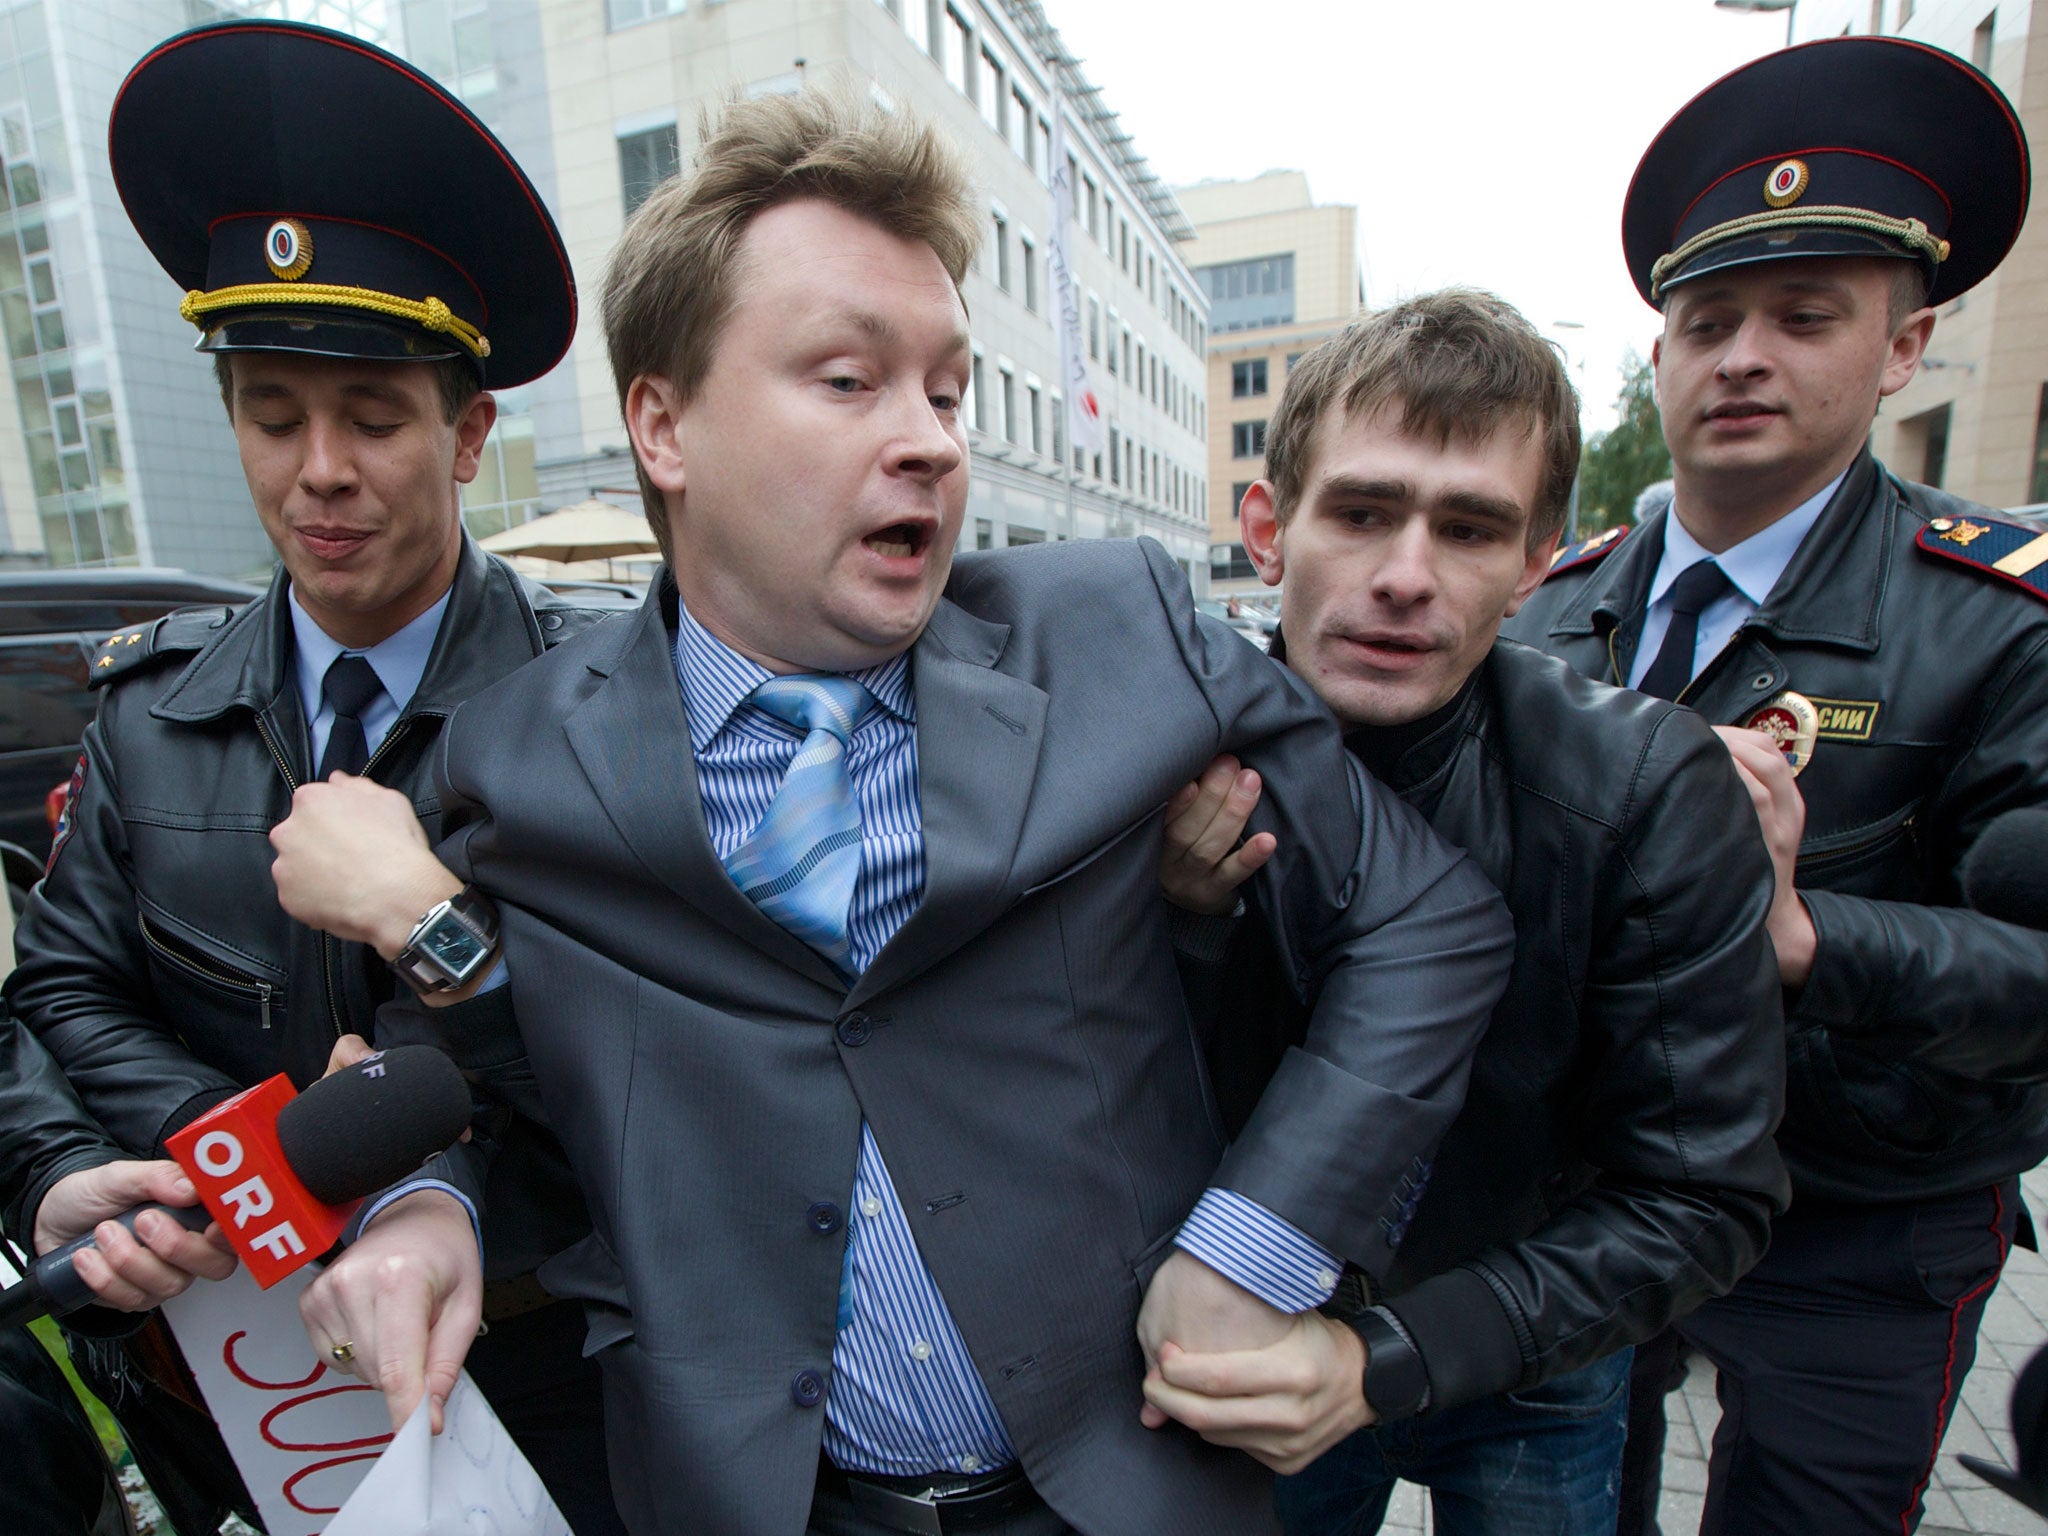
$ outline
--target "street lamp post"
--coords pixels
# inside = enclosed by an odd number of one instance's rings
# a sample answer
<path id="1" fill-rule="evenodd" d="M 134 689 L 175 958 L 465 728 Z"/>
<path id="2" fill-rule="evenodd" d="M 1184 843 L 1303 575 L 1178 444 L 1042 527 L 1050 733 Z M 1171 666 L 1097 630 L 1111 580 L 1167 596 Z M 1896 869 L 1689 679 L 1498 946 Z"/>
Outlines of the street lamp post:
<path id="1" fill-rule="evenodd" d="M 1755 13 L 1783 11 L 1787 14 L 1786 45 L 1792 45 L 1798 0 L 1714 0 L 1716 7 L 1729 11 Z"/>

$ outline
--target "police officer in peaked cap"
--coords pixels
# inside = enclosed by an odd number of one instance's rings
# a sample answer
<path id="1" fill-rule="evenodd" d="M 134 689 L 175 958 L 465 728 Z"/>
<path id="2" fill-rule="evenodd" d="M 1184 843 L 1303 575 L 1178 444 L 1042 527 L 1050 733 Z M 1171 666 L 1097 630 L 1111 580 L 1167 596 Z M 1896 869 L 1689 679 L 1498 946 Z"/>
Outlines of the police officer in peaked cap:
<path id="1" fill-rule="evenodd" d="M 342 772 L 402 791 L 431 839 L 441 830 L 432 766 L 443 725 L 460 702 L 598 618 L 529 583 L 469 541 L 459 511 L 497 413 L 490 389 L 532 381 L 555 364 L 573 339 L 577 301 L 565 248 L 538 193 L 496 138 L 440 85 L 399 59 L 340 33 L 281 22 L 242 20 L 178 34 L 140 60 L 120 90 L 110 122 L 111 169 L 134 228 L 175 283 L 164 291 L 210 353 L 255 508 L 281 562 L 267 595 L 239 610 L 195 609 L 111 637 L 91 663 L 100 697 L 50 868 L 21 922 L 2 1027 L 33 1030 L 127 1158 L 161 1158 L 166 1137 L 232 1093 L 282 1070 L 302 1086 L 376 1041 L 376 1008 L 403 984 L 430 991 L 461 982 L 460 935 L 487 950 L 495 914 L 458 892 L 425 894 L 421 927 L 390 956 L 298 925 L 278 907 L 267 831 L 288 816 L 297 786 Z M 584 1206 L 552 1139 L 516 1120 L 487 1128 L 505 1143 L 481 1222 L 484 1292 L 454 1300 L 439 1327 L 489 1329 L 469 1355 L 470 1369 L 580 1536 L 620 1530 L 607 1476 L 600 1390 L 579 1307 L 550 1295 L 535 1270 L 590 1235 Z M 249 1509 L 212 1429 L 182 1390 L 174 1350 L 150 1332 L 73 1346 L 168 1483 L 189 1472 L 201 1510 L 179 1522 L 211 1531 L 229 1506 Z M 107 1150 L 57 1161 L 8 1194 L 10 1227 L 43 1249 L 86 1227 L 126 1168 Z M 106 1300 L 139 1310 L 212 1266 L 145 1221 L 136 1241 L 113 1241 L 89 1277 Z M 0 1114 L 33 1115 L 36 1107 L 0 1080 Z M 416 1200 L 372 1220 L 403 1221 Z"/>
<path id="2" fill-rule="evenodd" d="M 1589 676 L 1686 702 L 1722 729 L 1761 816 L 1780 882 L 1769 923 L 1787 1003 L 1788 1098 L 1779 1137 L 1795 1193 L 1763 1260 L 1732 1292 L 1680 1322 L 1679 1333 L 1718 1367 L 1721 1406 L 1703 1528 L 1708 1533 L 1911 1531 L 1969 1364 L 1986 1300 L 2014 1240 L 2031 1240 L 2016 1177 L 2048 1155 L 2048 1041 L 2040 1024 L 2048 936 L 1963 907 L 1957 865 L 2012 810 L 2048 803 L 2048 539 L 1938 489 L 1899 479 L 1866 446 L 1878 410 L 1922 367 L 1939 310 L 1991 275 L 2019 235 L 2030 192 L 2027 141 L 2009 103 L 1987 77 L 1947 53 L 1902 39 L 1853 37 L 1796 46 L 1756 61 L 1705 89 L 1660 132 L 1642 159 L 1626 201 L 1623 235 L 1630 276 L 1664 321 L 1653 357 L 1675 499 L 1632 530 L 1567 550 L 1507 633 L 1560 655 Z"/>

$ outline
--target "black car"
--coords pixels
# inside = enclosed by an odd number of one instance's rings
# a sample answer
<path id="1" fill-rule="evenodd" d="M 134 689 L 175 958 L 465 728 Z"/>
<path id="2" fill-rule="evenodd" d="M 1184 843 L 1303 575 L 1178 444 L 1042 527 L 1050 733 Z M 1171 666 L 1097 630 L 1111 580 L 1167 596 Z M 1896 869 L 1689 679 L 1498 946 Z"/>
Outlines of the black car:
<path id="1" fill-rule="evenodd" d="M 0 866 L 15 904 L 40 875 L 50 844 L 49 796 L 68 782 L 96 702 L 87 682 L 91 660 L 110 633 L 148 622 L 175 609 L 204 604 L 241 604 L 259 595 L 259 589 L 233 581 L 176 570 L 146 569 L 0 572 Z"/>

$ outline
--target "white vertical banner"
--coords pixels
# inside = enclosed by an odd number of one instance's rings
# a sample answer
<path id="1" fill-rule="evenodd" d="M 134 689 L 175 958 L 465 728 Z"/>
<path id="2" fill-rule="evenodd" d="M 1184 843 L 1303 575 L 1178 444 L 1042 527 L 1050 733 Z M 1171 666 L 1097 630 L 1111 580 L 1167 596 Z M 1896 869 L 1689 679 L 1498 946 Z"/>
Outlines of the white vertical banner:
<path id="1" fill-rule="evenodd" d="M 1074 192 L 1068 168 L 1063 97 L 1054 93 L 1050 145 L 1051 239 L 1048 260 L 1057 304 L 1061 370 L 1071 445 L 1097 453 L 1103 446 L 1101 405 L 1089 381 L 1081 328 L 1081 294 L 1069 262 L 1070 222 Z"/>

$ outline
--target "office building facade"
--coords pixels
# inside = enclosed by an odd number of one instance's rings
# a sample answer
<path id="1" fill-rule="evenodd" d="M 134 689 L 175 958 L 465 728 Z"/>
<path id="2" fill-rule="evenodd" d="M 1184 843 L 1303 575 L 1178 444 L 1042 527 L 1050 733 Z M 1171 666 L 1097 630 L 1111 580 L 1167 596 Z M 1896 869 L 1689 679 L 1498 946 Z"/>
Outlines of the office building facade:
<path id="1" fill-rule="evenodd" d="M 1214 407 L 1208 443 L 1210 588 L 1215 595 L 1268 595 L 1244 553 L 1239 528 L 1239 504 L 1249 483 L 1263 475 L 1266 429 L 1289 370 L 1301 354 L 1337 331 L 1363 309 L 1355 206 L 1314 203 L 1305 174 L 1275 170 L 1246 181 L 1215 181 L 1176 189 L 1196 236 L 1185 252 L 1209 304 L 1208 389 Z"/>

